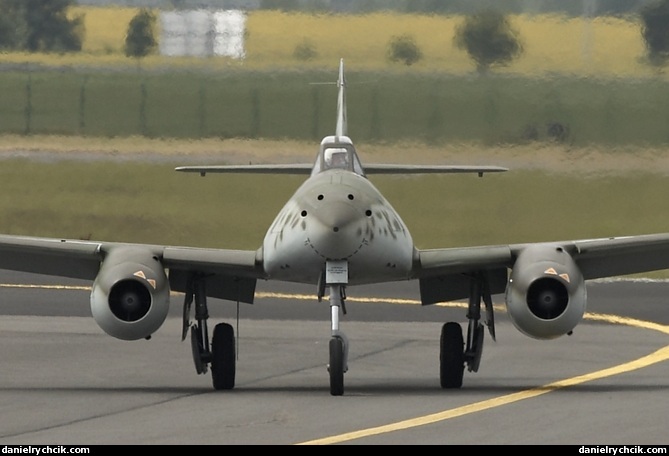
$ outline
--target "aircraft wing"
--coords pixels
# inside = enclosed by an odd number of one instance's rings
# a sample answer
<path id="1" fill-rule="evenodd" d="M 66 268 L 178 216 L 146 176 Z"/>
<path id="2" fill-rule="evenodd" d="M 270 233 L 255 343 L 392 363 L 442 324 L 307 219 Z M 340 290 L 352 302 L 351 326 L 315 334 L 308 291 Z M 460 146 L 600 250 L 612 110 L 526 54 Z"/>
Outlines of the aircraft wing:
<path id="1" fill-rule="evenodd" d="M 207 278 L 207 282 L 212 285 L 206 290 L 209 296 L 252 303 L 256 279 L 264 278 L 261 251 L 197 248 L 143 244 L 122 243 L 4 235 L 0 235 L 0 268 L 5 269 L 81 279 L 94 280 L 99 274 L 102 262 L 114 252 L 121 252 L 116 261 L 136 261 L 137 255 L 158 260 L 169 273 L 170 288 L 174 291 L 186 291 L 188 278 L 195 273 Z M 229 287 L 232 282 L 235 286 Z"/>
<path id="2" fill-rule="evenodd" d="M 175 168 L 176 171 L 185 172 L 192 172 L 201 174 L 203 177 L 207 173 L 240 173 L 263 174 L 294 174 L 307 175 L 312 172 L 313 166 L 305 164 L 259 164 L 255 165 L 216 165 L 194 166 L 183 166 Z"/>
<path id="3" fill-rule="evenodd" d="M 574 241 L 570 244 L 564 243 L 565 247 L 571 254 L 586 280 L 660 270 L 669 268 L 669 233 L 607 238 Z M 515 247 L 517 250 L 522 249 L 523 245 Z"/>
<path id="4" fill-rule="evenodd" d="M 495 166 L 437 165 L 409 165 L 387 164 L 368 164 L 363 167 L 366 174 L 433 174 L 456 173 L 477 173 L 480 175 L 491 172 L 504 172 L 509 170 L 507 168 Z"/>
<path id="5" fill-rule="evenodd" d="M 101 243 L 85 241 L 4 235 L 0 235 L 0 268 L 4 269 L 91 280 L 95 278 L 100 267 L 100 263 L 104 257 Z"/>
<path id="6" fill-rule="evenodd" d="M 508 277 L 508 271 L 513 268 L 521 255 L 526 255 L 532 264 L 548 264 L 554 262 L 562 264 L 554 252 L 565 252 L 570 256 L 584 280 L 625 275 L 665 269 L 669 269 L 669 233 L 659 234 L 536 243 L 456 248 L 416 250 L 417 261 L 413 276 L 421 281 L 421 297 L 424 304 L 467 298 L 470 292 L 470 279 L 474 274 L 483 273 L 487 274 L 491 294 L 505 293 Z"/>

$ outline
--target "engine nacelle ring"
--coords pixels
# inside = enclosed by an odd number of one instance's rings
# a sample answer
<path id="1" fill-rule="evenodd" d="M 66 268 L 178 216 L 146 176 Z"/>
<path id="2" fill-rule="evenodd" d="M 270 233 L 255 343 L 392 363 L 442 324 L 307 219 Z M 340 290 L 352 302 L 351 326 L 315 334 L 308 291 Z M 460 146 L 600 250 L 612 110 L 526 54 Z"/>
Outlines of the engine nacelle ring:
<path id="1" fill-rule="evenodd" d="M 135 340 L 149 337 L 163 324 L 168 314 L 170 290 L 165 271 L 160 261 L 147 250 L 131 247 L 119 247 L 111 251 L 104 260 L 93 286 L 90 299 L 92 315 L 98 325 L 109 335 L 124 340 Z"/>
<path id="2" fill-rule="evenodd" d="M 585 312 L 587 300 L 585 283 L 582 274 L 570 255 L 560 245 L 538 244 L 526 247 L 520 254 L 515 263 L 507 286 L 506 297 L 507 309 L 511 320 L 518 330 L 531 337 L 539 339 L 552 339 L 571 332 L 582 319 Z"/>

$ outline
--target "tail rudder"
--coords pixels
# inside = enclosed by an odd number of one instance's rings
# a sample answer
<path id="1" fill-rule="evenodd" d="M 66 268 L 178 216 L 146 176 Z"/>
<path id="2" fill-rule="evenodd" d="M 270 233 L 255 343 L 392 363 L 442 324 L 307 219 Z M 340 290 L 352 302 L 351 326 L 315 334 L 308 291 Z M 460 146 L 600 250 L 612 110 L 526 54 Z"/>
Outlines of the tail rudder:
<path id="1" fill-rule="evenodd" d="M 347 136 L 347 120 L 346 97 L 346 83 L 344 75 L 344 61 L 342 57 L 340 61 L 338 81 L 337 82 L 338 90 L 337 113 L 336 136 Z"/>

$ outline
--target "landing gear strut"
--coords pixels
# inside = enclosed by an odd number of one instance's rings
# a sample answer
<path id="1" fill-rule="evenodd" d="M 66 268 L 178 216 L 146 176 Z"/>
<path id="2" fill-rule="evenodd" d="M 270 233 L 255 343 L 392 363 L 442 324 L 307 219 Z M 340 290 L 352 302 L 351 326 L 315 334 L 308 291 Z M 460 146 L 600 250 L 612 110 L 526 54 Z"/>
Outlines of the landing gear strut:
<path id="1" fill-rule="evenodd" d="M 328 285 L 330 289 L 331 329 L 331 338 L 329 344 L 329 359 L 328 370 L 330 378 L 330 394 L 333 396 L 340 396 L 344 394 L 344 374 L 348 369 L 347 358 L 348 360 L 348 341 L 344 333 L 340 331 L 339 326 L 340 309 L 346 314 L 345 303 L 346 296 L 345 291 L 345 285 L 348 279 L 347 262 L 343 261 L 328 261 L 326 265 L 326 276 L 325 281 Z"/>
<path id="2" fill-rule="evenodd" d="M 492 338 L 495 340 L 494 320 L 492 302 L 488 284 L 488 280 L 484 272 L 477 272 L 471 278 L 471 286 L 467 317 L 469 321 L 466 342 L 464 338 L 461 324 L 454 322 L 449 322 L 443 325 L 440 340 L 440 379 L 441 387 L 445 389 L 458 388 L 462 386 L 465 365 L 470 372 L 477 372 L 479 367 L 482 354 L 484 337 L 484 325 L 480 322 L 481 314 L 481 302 L 483 302 L 486 310 L 486 322 Z"/>
<path id="3" fill-rule="evenodd" d="M 328 369 L 330 377 L 330 393 L 334 396 L 341 396 L 344 392 L 344 374 L 348 369 L 347 361 L 348 355 L 348 342 L 344 333 L 339 330 L 339 314 L 340 308 L 344 309 L 345 293 L 345 288 L 341 285 L 330 285 L 330 298 L 332 329 L 332 335 L 329 344 L 329 360 Z"/>
<path id="4" fill-rule="evenodd" d="M 207 321 L 209 317 L 206 299 L 205 278 L 200 276 L 192 276 L 188 284 L 184 302 L 182 340 L 184 340 L 189 329 L 191 333 L 191 346 L 196 372 L 200 374 L 205 374 L 211 364 L 211 370 L 213 385 L 216 390 L 228 390 L 234 388 L 236 371 L 236 356 L 234 330 L 232 326 L 226 323 L 220 323 L 215 326 L 212 341 L 210 347 L 209 341 Z M 195 323 L 191 324 L 190 319 L 190 307 L 195 300 Z"/>

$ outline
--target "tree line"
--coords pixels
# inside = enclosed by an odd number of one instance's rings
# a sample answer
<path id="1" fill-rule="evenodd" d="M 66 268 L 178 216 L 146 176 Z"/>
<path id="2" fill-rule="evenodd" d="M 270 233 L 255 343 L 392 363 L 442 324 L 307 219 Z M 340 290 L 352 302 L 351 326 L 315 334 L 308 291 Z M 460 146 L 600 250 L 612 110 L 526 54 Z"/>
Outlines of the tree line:
<path id="1" fill-rule="evenodd" d="M 35 53 L 40 52 L 81 52 L 85 34 L 83 15 L 68 18 L 67 9 L 77 4 L 76 0 L 0 0 L 0 51 L 5 50 Z M 156 19 L 149 9 L 143 8 L 129 23 L 123 50 L 127 56 L 140 58 L 154 52 L 157 46 L 154 30 Z"/>
<path id="2" fill-rule="evenodd" d="M 0 0 L 0 50 L 31 52 L 81 52 L 85 34 L 83 16 L 67 17 L 68 8 L 78 3 L 74 0 Z M 480 73 L 485 73 L 495 66 L 505 65 L 523 53 L 522 38 L 508 20 L 507 13 L 488 7 L 466 15 L 464 21 L 456 30 L 454 44 L 468 53 Z M 669 60 L 669 0 L 611 0 L 606 2 L 591 2 L 593 16 L 605 3 L 611 11 L 640 6 L 638 13 L 642 24 L 641 34 L 646 46 L 648 63 L 661 69 Z M 154 31 L 156 19 L 151 10 L 143 7 L 129 23 L 124 48 L 126 56 L 140 58 L 156 51 L 157 45 Z M 422 53 L 410 35 L 392 36 L 388 48 L 388 60 L 411 66 L 422 58 Z M 413 0 L 407 3 L 415 12 L 439 10 L 443 12 L 450 8 L 463 7 L 463 0 Z M 276 9 L 290 9 L 304 6 L 304 0 L 260 0 L 260 6 Z M 296 49 L 296 58 L 307 60 L 314 54 L 307 43 Z M 398 0 L 384 0 L 387 6 L 399 5 Z M 537 4 L 550 5 L 553 0 L 536 0 Z M 487 0 L 482 2 L 467 2 L 479 5 L 496 4 Z M 377 0 L 356 3 L 373 6 Z M 578 0 L 582 11 L 589 2 Z M 351 0 L 338 0 L 339 6 L 344 6 Z M 314 1 L 313 5 L 324 5 L 332 2 Z M 571 1 L 559 0 L 563 7 Z M 176 5 L 182 2 L 172 1 Z"/>
<path id="3" fill-rule="evenodd" d="M 568 16 L 593 15 L 619 15 L 634 14 L 647 4 L 650 0 L 608 0 L 604 1 L 590 0 L 506 0 L 502 2 L 498 0 L 318 0 L 259 0 L 258 9 L 265 9 L 291 11 L 344 12 L 359 13 L 378 11 L 390 11 L 427 14 L 449 14 L 453 15 L 472 14 L 482 9 L 494 8 L 506 14 L 521 14 L 525 13 L 540 14 L 563 14 Z M 189 0 L 170 0 L 176 6 L 185 6 L 196 1 Z M 201 0 L 196 0 L 201 4 Z"/>
<path id="4" fill-rule="evenodd" d="M 591 15 L 603 16 L 636 14 L 642 6 L 654 0 L 482 0 L 77 0 L 80 5 L 110 6 L 115 4 L 125 6 L 140 7 L 190 9 L 203 8 L 256 10 L 256 9 L 329 13 L 365 13 L 379 11 L 391 11 L 403 13 L 438 14 L 460 15 L 473 13 L 483 8 L 496 8 L 506 14 L 557 14 L 571 16 Z"/>

